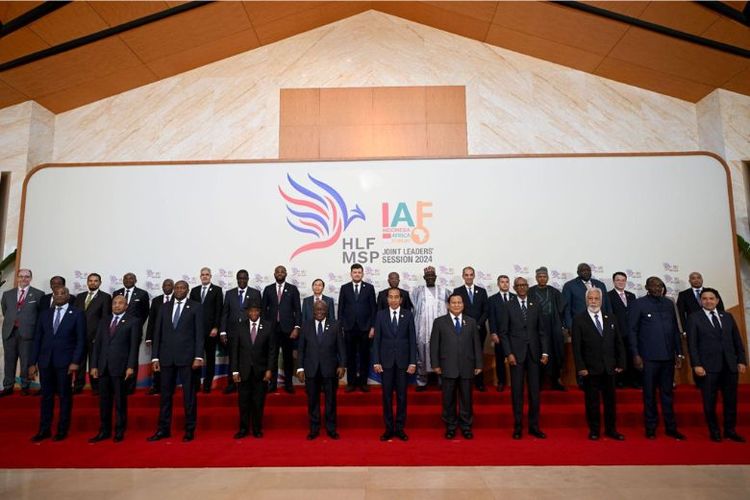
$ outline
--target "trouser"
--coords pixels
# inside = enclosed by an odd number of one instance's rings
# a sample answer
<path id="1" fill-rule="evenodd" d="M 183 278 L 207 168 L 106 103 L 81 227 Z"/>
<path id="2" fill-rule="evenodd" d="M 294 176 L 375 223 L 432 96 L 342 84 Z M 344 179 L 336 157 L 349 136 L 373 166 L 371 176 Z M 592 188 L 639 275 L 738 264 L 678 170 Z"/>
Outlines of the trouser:
<path id="1" fill-rule="evenodd" d="M 173 402 L 173 396 L 175 391 L 178 374 L 182 383 L 183 403 L 185 418 L 185 432 L 192 432 L 195 430 L 197 417 L 197 400 L 195 392 L 194 372 L 191 366 L 161 366 L 161 380 L 160 411 L 157 430 L 165 434 L 170 434 Z"/>
<path id="2" fill-rule="evenodd" d="M 334 432 L 336 429 L 336 394 L 338 386 L 338 377 L 323 377 L 319 370 L 315 375 L 306 377 L 305 382 L 308 404 L 308 413 L 310 424 L 310 431 L 313 433 L 319 433 L 321 424 L 320 399 L 321 392 L 323 392 L 325 397 L 325 422 L 327 432 Z"/>
<path id="3" fill-rule="evenodd" d="M 85 349 L 81 364 L 75 380 L 75 389 L 79 390 L 84 388 L 87 373 L 90 371 L 90 363 L 94 345 L 94 339 L 87 339 L 85 343 Z M 98 387 L 99 379 L 95 379 L 89 376 L 92 390 L 94 392 L 98 391 Z"/>
<path id="4" fill-rule="evenodd" d="M 704 414 L 710 432 L 714 434 L 720 434 L 720 429 L 716 412 L 717 394 L 720 390 L 722 394 L 724 429 L 724 433 L 731 433 L 736 431 L 737 409 L 737 401 L 738 373 L 730 371 L 725 360 L 721 371 L 717 372 L 707 372 L 704 377 L 695 377 L 702 394 Z"/>
<path id="5" fill-rule="evenodd" d="M 590 432 L 600 434 L 600 402 L 603 398 L 604 410 L 604 414 L 605 432 L 610 433 L 616 432 L 616 423 L 615 376 L 604 373 L 596 375 L 590 375 L 583 377 L 583 384 L 585 403 L 586 417 Z"/>
<path id="6" fill-rule="evenodd" d="M 100 432 L 106 434 L 110 434 L 112 430 L 112 411 L 114 405 L 115 415 L 115 434 L 124 434 L 127 424 L 127 396 L 125 380 L 123 376 L 113 376 L 109 374 L 107 369 L 107 373 L 100 375 L 98 382 L 100 397 Z"/>
<path id="7" fill-rule="evenodd" d="M 252 427 L 252 433 L 258 433 L 262 431 L 262 423 L 264 408 L 265 398 L 267 390 L 266 382 L 262 379 L 262 373 L 260 377 L 252 373 L 248 380 L 242 380 L 238 385 L 238 399 L 240 419 L 240 431 L 248 431 Z"/>
<path id="8" fill-rule="evenodd" d="M 472 379 L 454 378 L 450 378 L 442 377 L 442 419 L 446 425 L 446 431 L 455 431 L 457 426 L 464 430 L 470 430 L 473 422 L 472 393 Z M 458 412 L 455 410 L 458 402 Z"/>
<path id="9" fill-rule="evenodd" d="M 658 412 L 656 398 L 656 393 L 658 388 L 661 403 L 661 407 L 666 431 L 671 432 L 676 430 L 676 423 L 673 406 L 674 360 L 660 361 L 652 361 L 644 360 L 643 389 L 644 411 L 645 429 L 652 431 L 656 429 L 658 422 Z"/>
<path id="10" fill-rule="evenodd" d="M 279 370 L 277 361 L 279 349 L 281 349 L 282 354 L 282 358 L 284 378 L 284 386 L 290 389 L 293 385 L 293 378 L 295 369 L 294 364 L 294 342 L 290 337 L 290 332 L 286 332 L 282 331 L 278 322 L 276 322 L 275 327 L 276 345 L 275 350 L 272 354 L 274 364 L 271 368 L 272 372 L 272 376 L 270 384 L 270 388 L 274 391 L 277 386 L 278 372 Z"/>
<path id="11" fill-rule="evenodd" d="M 524 362 L 518 361 L 516 365 L 510 367 L 512 404 L 514 419 L 514 428 L 519 431 L 522 427 L 524 399 L 524 382 L 528 383 L 528 424 L 530 430 L 539 430 L 540 400 L 540 363 L 527 352 Z"/>
<path id="12" fill-rule="evenodd" d="M 481 389 L 485 387 L 484 378 L 484 370 L 474 376 L 474 383 L 477 389 Z M 483 353 L 484 351 L 484 347 L 487 335 L 487 331 L 484 326 L 480 326 L 479 330 L 480 344 L 480 348 Z"/>
<path id="13" fill-rule="evenodd" d="M 58 433 L 63 434 L 67 434 L 70 427 L 72 408 L 72 396 L 71 375 L 68 375 L 68 368 L 40 367 L 41 399 L 41 414 L 39 430 L 40 433 L 45 433 L 50 431 L 52 422 L 54 407 L 54 396 L 57 395 L 60 402 L 60 408 L 58 424 Z"/>
<path id="14" fill-rule="evenodd" d="M 385 428 L 387 432 L 396 432 L 403 431 L 405 425 L 407 410 L 407 376 L 406 369 L 399 368 L 396 364 L 390 367 L 383 367 L 383 371 L 381 381 L 382 387 L 383 412 Z M 396 395 L 396 417 L 394 426 L 393 401 L 393 393 L 395 389 Z"/>
<path id="15" fill-rule="evenodd" d="M 494 344 L 495 362 L 495 370 L 499 386 L 500 385 L 507 385 L 507 376 L 506 372 L 505 359 L 506 355 L 501 342 L 496 343 L 498 344 Z"/>
<path id="16" fill-rule="evenodd" d="M 7 339 L 3 337 L 4 359 L 4 368 L 3 389 L 8 390 L 13 388 L 15 384 L 16 372 L 16 366 L 20 360 L 20 377 L 22 389 L 28 389 L 32 380 L 28 376 L 29 362 L 33 345 L 33 339 L 22 339 L 17 328 L 13 328 L 10 335 Z"/>
<path id="17" fill-rule="evenodd" d="M 350 386 L 367 386 L 370 366 L 370 346 L 369 331 L 350 330 L 345 332 L 345 341 L 347 353 L 347 384 Z"/>
<path id="18" fill-rule="evenodd" d="M 204 375 L 203 382 L 203 388 L 209 390 L 212 386 L 213 380 L 215 376 L 216 356 L 216 352 L 217 342 L 219 337 L 218 334 L 216 336 L 212 337 L 207 333 L 205 337 L 204 345 L 205 353 Z"/>

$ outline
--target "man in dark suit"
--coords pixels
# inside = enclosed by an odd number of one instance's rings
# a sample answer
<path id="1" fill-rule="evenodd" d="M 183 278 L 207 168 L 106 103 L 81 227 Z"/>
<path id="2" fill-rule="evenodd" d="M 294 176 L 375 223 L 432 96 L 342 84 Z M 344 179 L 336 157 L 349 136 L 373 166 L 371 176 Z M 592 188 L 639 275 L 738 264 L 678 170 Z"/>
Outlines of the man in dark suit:
<path id="1" fill-rule="evenodd" d="M 290 394 L 294 393 L 293 385 L 295 340 L 299 337 L 300 321 L 300 296 L 298 288 L 294 285 L 286 282 L 287 272 L 285 266 L 277 266 L 274 271 L 275 283 L 269 285 L 264 289 L 262 297 L 263 313 L 263 318 L 273 323 L 276 336 L 275 344 L 277 351 L 274 359 L 278 359 L 278 349 L 281 347 L 284 373 L 284 390 Z M 273 375 L 270 384 L 269 391 L 274 393 L 277 389 L 278 369 L 277 362 L 272 368 Z"/>
<path id="2" fill-rule="evenodd" d="M 38 442 L 50 437 L 53 414 L 55 393 L 59 396 L 60 410 L 57 432 L 52 440 L 60 441 L 66 438 L 70 427 L 72 408 L 72 383 L 81 364 L 85 347 L 86 326 L 84 312 L 69 304 L 70 295 L 67 287 L 59 287 L 53 291 L 53 308 L 44 310 L 37 321 L 33 352 L 30 360 L 29 377 L 33 378 L 39 372 L 41 387 L 41 414 L 39 430 L 31 441 Z"/>
<path id="3" fill-rule="evenodd" d="M 97 330 L 100 320 L 111 312 L 111 296 L 100 289 L 101 283 L 101 276 L 96 273 L 90 273 L 87 277 L 87 284 L 88 292 L 82 292 L 76 298 L 74 304 L 77 309 L 84 311 L 86 319 L 87 331 L 87 339 L 85 352 L 81 368 L 78 372 L 75 384 L 74 393 L 78 394 L 82 391 L 85 384 L 85 375 L 91 368 L 91 358 L 97 333 Z M 98 381 L 94 378 L 90 379 L 93 394 L 98 395 Z M 88 358 L 88 367 L 86 362 Z"/>
<path id="4" fill-rule="evenodd" d="M 328 310 L 327 317 L 331 321 L 335 321 L 334 299 L 323 294 L 325 288 L 325 284 L 323 280 L 318 278 L 313 281 L 312 285 L 313 295 L 305 298 L 302 302 L 302 311 L 301 316 L 303 322 L 313 319 L 313 306 L 315 302 L 322 300 L 328 305 Z"/>
<path id="5" fill-rule="evenodd" d="M 44 295 L 40 301 L 39 306 L 39 315 L 44 310 L 52 308 L 54 306 L 53 295 L 54 290 L 66 286 L 66 281 L 64 277 L 60 276 L 53 276 L 50 280 L 50 288 L 51 292 Z M 75 297 L 71 295 L 69 298 L 69 304 L 73 305 L 75 301 Z"/>
<path id="6" fill-rule="evenodd" d="M 462 269 L 462 277 L 464 281 L 464 285 L 454 289 L 453 293 L 461 295 L 464 306 L 463 314 L 473 318 L 475 321 L 479 332 L 480 344 L 483 350 L 487 335 L 486 322 L 488 315 L 488 295 L 485 289 L 474 284 L 475 274 L 475 270 L 469 266 Z M 486 388 L 484 382 L 484 374 L 480 373 L 475 378 L 474 382 L 477 389 L 481 392 L 485 392 Z"/>
<path id="7" fill-rule="evenodd" d="M 325 423 L 328 437 L 335 440 L 340 437 L 336 430 L 336 394 L 339 383 L 346 371 L 346 350 L 342 333 L 339 323 L 327 319 L 328 306 L 320 300 L 313 305 L 313 319 L 303 323 L 299 344 L 299 367 L 296 372 L 299 380 L 305 383 L 307 395 L 310 430 L 307 436 L 308 441 L 318 438 L 321 423 L 320 406 L 320 395 L 322 390 L 325 396 Z"/>
<path id="8" fill-rule="evenodd" d="M 702 392 L 704 413 L 710 434 L 710 439 L 717 442 L 721 441 L 721 434 L 716 411 L 717 391 L 722 392 L 724 426 L 724 437 L 737 442 L 745 442 L 745 438 L 736 433 L 738 374 L 745 373 L 747 364 L 744 345 L 736 323 L 731 314 L 718 310 L 719 297 L 715 289 L 703 288 L 701 295 L 702 308 L 689 317 L 687 331 L 691 365 L 698 384 Z"/>
<path id="9" fill-rule="evenodd" d="M 197 418 L 197 399 L 194 387 L 195 370 L 199 370 L 203 363 L 204 343 L 202 312 L 200 303 L 187 298 L 189 287 L 186 281 L 179 281 L 175 284 L 173 300 L 164 304 L 154 335 L 152 350 L 152 363 L 154 371 L 161 371 L 160 413 L 157 432 L 148 438 L 150 442 L 170 437 L 173 398 L 178 375 L 182 383 L 185 420 L 185 433 L 182 441 L 193 441 Z"/>
<path id="10" fill-rule="evenodd" d="M 414 319 L 411 311 L 402 307 L 403 298 L 398 288 L 390 288 L 388 295 L 388 309 L 379 311 L 376 316 L 373 355 L 374 372 L 381 374 L 382 382 L 383 411 L 385 427 L 385 433 L 380 437 L 381 441 L 389 441 L 394 435 L 403 441 L 409 440 L 404 430 L 407 412 L 407 386 L 408 376 L 416 373 L 416 333 Z M 393 407 L 392 403 L 394 388 L 396 392 L 396 416 L 394 425 Z"/>
<path id="11" fill-rule="evenodd" d="M 408 291 L 403 289 L 399 288 L 400 280 L 400 275 L 396 272 L 392 272 L 388 274 L 388 281 L 389 287 L 379 292 L 376 299 L 377 310 L 384 310 L 388 308 L 389 304 L 387 299 L 388 291 L 391 289 L 398 289 L 402 298 L 402 307 L 407 310 L 412 311 L 414 307 L 413 305 Z"/>
<path id="12" fill-rule="evenodd" d="M 677 299 L 677 307 L 682 330 L 683 334 L 687 332 L 687 327 L 688 319 L 693 313 L 702 309 L 702 304 L 700 296 L 703 289 L 703 278 L 700 272 L 691 272 L 688 279 L 691 287 L 680 292 Z M 720 312 L 724 312 L 725 308 L 722 300 L 717 291 L 718 302 L 715 308 Z"/>
<path id="13" fill-rule="evenodd" d="M 363 281 L 364 270 L 360 264 L 354 264 L 349 268 L 352 281 L 343 285 L 339 291 L 338 318 L 344 332 L 347 354 L 347 369 L 348 373 L 346 392 L 353 392 L 358 386 L 362 392 L 369 392 L 368 382 L 370 362 L 370 339 L 374 338 L 374 324 L 376 312 L 376 298 L 373 286 Z"/>
<path id="14" fill-rule="evenodd" d="M 204 335 L 205 360 L 204 365 L 205 372 L 202 389 L 203 393 L 210 393 L 215 374 L 216 350 L 219 334 L 224 297 L 222 288 L 211 283 L 212 274 L 210 268 L 204 266 L 200 271 L 200 277 L 201 285 L 194 287 L 190 293 L 190 299 L 202 304 L 202 316 L 203 320 L 202 331 Z M 196 375 L 196 384 L 200 379 L 200 371 Z"/>
<path id="15" fill-rule="evenodd" d="M 135 286 L 137 282 L 137 278 L 134 273 L 128 272 L 122 277 L 123 287 L 113 292 L 111 296 L 123 295 L 126 299 L 128 306 L 127 312 L 132 316 L 138 319 L 141 326 L 148 320 L 150 298 L 148 292 Z M 134 394 L 137 383 L 137 370 L 135 375 L 126 381 L 128 394 Z M 141 331 L 141 337 L 144 332 Z M 141 339 L 139 338 L 139 346 Z"/>
<path id="16" fill-rule="evenodd" d="M 94 346 L 91 356 L 91 367 L 90 374 L 93 380 L 98 380 L 100 392 L 100 428 L 97 435 L 88 440 L 91 444 L 110 438 L 112 434 L 112 411 L 114 406 L 116 415 L 114 441 L 119 442 L 123 440 L 127 424 L 127 397 L 125 380 L 133 376 L 138 367 L 138 353 L 141 328 L 138 320 L 126 313 L 127 303 L 123 296 L 116 296 L 111 303 L 112 311 L 99 320 Z"/>
<path id="17" fill-rule="evenodd" d="M 151 301 L 151 305 L 149 311 L 145 342 L 147 348 L 152 348 L 154 333 L 159 320 L 160 313 L 163 309 L 163 305 L 171 301 L 173 296 L 174 282 L 172 279 L 165 279 L 162 284 L 162 294 L 156 297 Z M 159 394 L 161 385 L 160 372 L 152 371 L 152 384 L 147 393 L 149 395 Z"/>
<path id="18" fill-rule="evenodd" d="M 622 441 L 625 437 L 616 430 L 615 374 L 622 372 L 625 365 L 626 353 L 617 322 L 615 317 L 601 311 L 602 293 L 598 288 L 592 288 L 586 292 L 587 311 L 574 317 L 571 331 L 575 364 L 578 375 L 582 377 L 585 396 L 585 408 L 590 440 L 598 440 L 600 436 L 600 394 L 603 399 L 604 409 L 605 435 L 615 440 Z"/>
<path id="19" fill-rule="evenodd" d="M 626 290 L 627 282 L 627 275 L 623 272 L 617 272 L 613 273 L 612 278 L 614 287 L 607 294 L 614 315 L 627 352 L 630 352 L 629 339 L 629 330 L 628 313 L 630 306 L 635 302 L 636 297 L 633 293 Z M 642 388 L 641 373 L 633 365 L 632 358 L 626 355 L 626 364 L 625 369 L 621 374 L 616 377 L 616 383 L 618 387 L 630 386 L 636 388 Z"/>
<path id="20" fill-rule="evenodd" d="M 220 340 L 222 344 L 227 352 L 231 351 L 230 339 L 227 333 L 229 326 L 236 323 L 242 318 L 246 317 L 246 310 L 249 303 L 254 302 L 261 303 L 262 299 L 260 291 L 248 286 L 249 274 L 247 270 L 241 269 L 236 274 L 237 287 L 231 289 L 226 292 L 223 305 L 220 332 Z M 228 376 L 227 384 L 222 393 L 229 394 L 237 391 L 237 387 L 232 376 Z"/>
<path id="21" fill-rule="evenodd" d="M 500 326 L 504 324 L 507 313 L 507 303 L 517 296 L 509 291 L 509 277 L 506 275 L 500 275 L 497 280 L 498 289 L 498 293 L 488 298 L 488 320 L 490 331 L 490 337 L 494 347 L 496 368 L 495 368 L 498 381 L 497 389 L 498 393 L 504 391 L 507 383 L 506 365 L 505 364 L 506 355 L 499 338 Z"/>
<path id="22" fill-rule="evenodd" d="M 585 293 L 589 288 L 596 287 L 602 291 L 603 297 L 603 302 L 602 309 L 608 314 L 612 312 L 610 306 L 605 285 L 600 281 L 592 278 L 592 273 L 590 265 L 585 263 L 580 263 L 577 268 L 577 277 L 567 282 L 563 285 L 562 294 L 566 307 L 564 316 L 565 318 L 565 328 L 570 329 L 572 324 L 572 318 L 577 315 L 587 310 L 585 297 Z"/>
<path id="23" fill-rule="evenodd" d="M 660 395 L 661 407 L 665 425 L 665 434 L 678 440 L 684 440 L 685 436 L 678 431 L 673 408 L 673 384 L 675 368 L 680 368 L 683 360 L 681 338 L 673 303 L 663 295 L 664 285 L 660 278 L 653 276 L 646 280 L 647 295 L 636 300 L 630 307 L 628 316 L 630 337 L 629 342 L 634 365 L 639 370 L 643 370 L 643 387 L 645 434 L 648 439 L 655 439 L 658 416 L 656 393 L 658 388 Z"/>
<path id="24" fill-rule="evenodd" d="M 262 308 L 261 300 L 250 302 L 246 310 L 246 316 L 229 325 L 230 344 L 230 368 L 234 382 L 239 386 L 238 399 L 240 419 L 239 431 L 234 435 L 235 440 L 248 436 L 251 423 L 253 436 L 260 439 L 263 435 L 262 428 L 263 413 L 267 386 L 272 376 L 271 367 L 275 360 L 274 356 L 278 351 L 275 346 L 276 338 L 272 322 L 260 319 Z"/>
<path id="25" fill-rule="evenodd" d="M 549 359 L 549 337 L 544 327 L 542 316 L 537 303 L 528 297 L 528 281 L 518 276 L 514 281 L 514 289 L 517 295 L 515 299 L 508 302 L 505 321 L 500 328 L 500 338 L 507 356 L 510 369 L 514 422 L 513 439 L 521 439 L 524 396 L 524 379 L 528 384 L 528 410 L 529 434 L 541 439 L 546 438 L 546 434 L 541 431 L 539 424 L 540 402 L 540 378 L 541 366 L 546 365 Z"/>
<path id="26" fill-rule="evenodd" d="M 450 440 L 455 437 L 456 429 L 459 426 L 465 439 L 473 439 L 473 434 L 471 429 L 473 421 L 472 392 L 472 379 L 482 371 L 483 363 L 479 332 L 475 320 L 463 313 L 464 307 L 462 295 L 455 293 L 449 297 L 448 314 L 435 318 L 430 339 L 430 353 L 434 371 L 442 378 L 442 419 L 446 426 L 445 438 Z M 458 414 L 455 408 L 458 398 Z"/>
<path id="27" fill-rule="evenodd" d="M 28 376 L 38 315 L 39 304 L 44 292 L 29 285 L 33 276 L 31 270 L 24 268 L 16 272 L 17 287 L 4 292 L 0 303 L 3 315 L 2 332 L 2 337 L 4 352 L 4 368 L 3 389 L 0 393 L 0 397 L 8 396 L 13 393 L 15 383 L 17 363 L 20 361 L 21 390 L 23 395 L 29 395 L 31 381 Z"/>

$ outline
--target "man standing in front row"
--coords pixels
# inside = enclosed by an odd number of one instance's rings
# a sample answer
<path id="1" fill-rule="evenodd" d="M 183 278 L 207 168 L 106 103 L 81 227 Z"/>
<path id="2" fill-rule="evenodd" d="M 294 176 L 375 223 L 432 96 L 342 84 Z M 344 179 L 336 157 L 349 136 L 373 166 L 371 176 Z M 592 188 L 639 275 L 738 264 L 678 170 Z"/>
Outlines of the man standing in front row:
<path id="1" fill-rule="evenodd" d="M 603 399 L 604 409 L 605 435 L 615 440 L 622 441 L 625 437 L 616 430 L 615 374 L 622 372 L 625 366 L 626 354 L 616 318 L 601 311 L 602 293 L 598 288 L 591 288 L 586 293 L 587 311 L 574 317 L 571 331 L 575 364 L 577 373 L 582 379 L 582 383 L 585 394 L 585 408 L 590 440 L 598 440 L 600 436 L 600 392 Z"/>
<path id="2" fill-rule="evenodd" d="M 72 411 L 72 385 L 84 354 L 86 329 L 84 312 L 69 304 L 70 296 L 67 287 L 58 287 L 53 292 L 53 307 L 45 309 L 39 316 L 36 327 L 33 352 L 30 360 L 29 379 L 34 378 L 39 372 L 41 387 L 41 414 L 39 431 L 32 439 L 35 443 L 50 437 L 54 406 L 54 395 L 58 395 L 60 402 L 60 412 L 57 432 L 53 440 L 60 441 L 66 438 L 69 431 Z"/>
<path id="3" fill-rule="evenodd" d="M 227 351 L 231 352 L 231 347 L 227 333 L 230 326 L 236 323 L 241 319 L 246 317 L 246 309 L 251 302 L 263 303 L 260 291 L 248 286 L 249 274 L 247 270 L 241 269 L 236 274 L 237 287 L 231 289 L 225 292 L 220 331 L 220 341 Z M 234 382 L 233 377 L 229 376 L 227 385 L 222 392 L 228 394 L 235 392 L 237 387 Z"/>
<path id="4" fill-rule="evenodd" d="M 463 314 L 464 306 L 462 296 L 454 293 L 449 298 L 449 313 L 436 319 L 433 325 L 430 341 L 430 351 L 434 371 L 442 377 L 442 418 L 446 425 L 445 438 L 451 440 L 455 437 L 456 428 L 460 427 L 464 439 L 473 439 L 473 434 L 471 429 L 473 421 L 472 394 L 472 379 L 481 373 L 483 364 L 482 351 L 476 321 L 472 318 Z M 456 411 L 456 397 L 458 393 L 458 415 Z"/>
<path id="5" fill-rule="evenodd" d="M 464 281 L 464 285 L 454 289 L 453 293 L 461 295 L 464 305 L 464 309 L 463 313 L 475 320 L 479 335 L 480 345 L 483 349 L 487 334 L 486 326 L 486 322 L 488 314 L 488 295 L 485 289 L 474 284 L 475 275 L 475 271 L 473 267 L 467 266 L 462 271 L 462 278 Z M 475 378 L 474 382 L 477 390 L 481 392 L 485 392 L 484 375 L 480 373 Z"/>
<path id="6" fill-rule="evenodd" d="M 113 292 L 112 297 L 119 295 L 123 295 L 126 299 L 128 306 L 127 310 L 130 314 L 138 319 L 142 328 L 148 317 L 149 313 L 150 297 L 146 290 L 136 287 L 137 279 L 136 275 L 131 272 L 124 274 L 122 279 L 123 287 Z M 133 377 L 129 378 L 126 382 L 128 394 L 134 394 L 137 383 L 137 370 Z M 143 335 L 142 329 L 140 335 Z M 140 344 L 141 338 L 138 339 Z"/>
<path id="7" fill-rule="evenodd" d="M 385 432 L 380 436 L 381 441 L 389 441 L 394 435 L 403 441 L 409 440 L 404 430 L 407 411 L 407 388 L 408 376 L 416 372 L 416 336 L 413 316 L 410 310 L 402 308 L 403 299 L 398 288 L 391 288 L 388 292 L 388 309 L 379 311 L 376 318 L 373 354 L 374 371 L 382 375 L 382 391 Z M 396 392 L 396 401 L 397 405 L 395 423 L 393 413 L 392 400 L 394 388 Z"/>
<path id="8" fill-rule="evenodd" d="M 320 406 L 320 395 L 322 390 L 325 396 L 325 423 L 327 434 L 330 438 L 336 440 L 340 438 L 336 430 L 336 394 L 339 383 L 346 371 L 346 348 L 339 323 L 327 319 L 328 307 L 324 301 L 318 301 L 313 306 L 313 319 L 306 321 L 303 325 L 298 348 L 299 364 L 297 375 L 300 381 L 306 384 L 310 430 L 307 436 L 308 441 L 316 439 L 320 432 L 321 421 Z"/>
<path id="9" fill-rule="evenodd" d="M 238 388 L 238 399 L 240 418 L 240 428 L 233 438 L 238 439 L 247 437 L 252 423 L 252 433 L 255 438 L 262 438 L 262 422 L 267 386 L 272 376 L 271 367 L 276 360 L 275 356 L 278 351 L 275 346 L 276 339 L 272 323 L 266 320 L 260 320 L 262 305 L 260 301 L 250 302 L 246 310 L 246 318 L 241 318 L 229 325 L 230 344 L 230 368 L 233 379 Z"/>
<path id="10" fill-rule="evenodd" d="M 119 442 L 123 440 L 127 422 L 127 397 L 125 381 L 133 376 L 138 366 L 138 355 L 141 326 L 138 320 L 126 312 L 127 304 L 123 296 L 116 296 L 112 302 L 112 312 L 102 317 L 99 321 L 92 354 L 90 374 L 93 380 L 97 380 L 100 394 L 100 428 L 97 435 L 88 440 L 91 444 L 110 438 L 112 431 L 112 408 L 114 403 L 116 415 L 114 441 Z"/>
<path id="11" fill-rule="evenodd" d="M 664 285 L 659 277 L 651 276 L 646 281 L 647 295 L 636 300 L 631 307 L 629 313 L 630 338 L 629 342 L 635 368 L 643 371 L 643 389 L 645 432 L 647 439 L 655 439 L 658 416 L 656 393 L 659 390 L 666 435 L 678 440 L 684 440 L 685 436 L 677 430 L 673 404 L 673 384 L 675 368 L 680 368 L 684 358 L 682 354 L 681 339 L 673 303 L 663 295 Z"/>
<path id="12" fill-rule="evenodd" d="M 152 348 L 152 362 L 153 370 L 161 373 L 160 411 L 157 431 L 146 440 L 157 441 L 171 436 L 171 427 L 173 398 L 178 375 L 182 383 L 182 387 L 185 419 L 185 433 L 182 441 L 193 441 L 197 418 L 197 397 L 194 389 L 195 373 L 203 364 L 204 340 L 202 329 L 201 303 L 187 299 L 189 287 L 187 282 L 182 280 L 175 283 L 173 300 L 164 304 L 160 316 L 160 320 L 155 331 Z"/>
<path id="13" fill-rule="evenodd" d="M 715 289 L 703 288 L 700 296 L 702 308 L 689 316 L 687 324 L 688 343 L 691 363 L 697 383 L 702 392 L 704 413 L 709 430 L 711 441 L 720 442 L 722 438 L 716 412 L 717 391 L 722 390 L 724 426 L 724 437 L 735 442 L 745 442 L 745 438 L 736 433 L 738 373 L 745 373 L 747 364 L 743 342 L 736 324 L 731 314 L 718 310 L 719 297 Z"/>
<path id="14" fill-rule="evenodd" d="M 358 387 L 363 392 L 369 392 L 368 382 L 370 365 L 370 339 L 374 338 L 374 324 L 376 312 L 376 298 L 373 285 L 363 281 L 363 267 L 359 264 L 353 264 L 350 269 L 352 281 L 343 285 L 340 290 L 338 308 L 338 318 L 343 328 L 347 351 L 348 372 L 346 392 L 352 392 Z"/>
<path id="15" fill-rule="evenodd" d="M 413 293 L 414 301 L 414 312 L 417 341 L 417 384 L 416 391 L 421 392 L 427 389 L 429 374 L 433 371 L 430 353 L 430 338 L 434 321 L 439 317 L 447 313 L 447 304 L 449 293 L 446 287 L 436 284 L 437 278 L 434 266 L 429 266 L 424 269 L 424 276 L 425 284 L 414 289 Z"/>

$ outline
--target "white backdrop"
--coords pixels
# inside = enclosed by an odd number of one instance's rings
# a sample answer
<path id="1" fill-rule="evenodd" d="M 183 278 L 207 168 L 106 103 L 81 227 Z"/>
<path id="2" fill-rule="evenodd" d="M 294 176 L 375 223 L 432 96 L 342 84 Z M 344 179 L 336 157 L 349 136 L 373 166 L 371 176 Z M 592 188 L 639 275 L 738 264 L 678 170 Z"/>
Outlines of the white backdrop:
<path id="1" fill-rule="evenodd" d="M 559 287 L 574 275 L 578 262 L 590 262 L 595 276 L 609 284 L 613 271 L 627 271 L 632 291 L 641 296 L 647 276 L 662 276 L 672 296 L 687 285 L 687 275 L 694 270 L 702 271 L 708 285 L 718 287 L 728 308 L 738 303 L 726 173 L 719 161 L 707 155 L 505 158 L 315 162 L 224 163 L 172 165 L 65 166 L 39 169 L 29 180 L 26 192 L 20 265 L 33 269 L 35 285 L 47 289 L 49 277 L 57 273 L 67 278 L 72 292 L 83 291 L 88 272 L 100 272 L 107 290 L 119 288 L 124 272 L 136 272 L 139 286 L 156 295 L 165 277 L 195 282 L 202 265 L 214 269 L 214 281 L 227 289 L 235 285 L 234 273 L 242 267 L 251 273 L 251 285 L 261 288 L 272 281 L 273 267 L 286 264 L 290 282 L 297 284 L 303 295 L 309 294 L 311 281 L 319 276 L 325 280 L 328 294 L 336 296 L 354 258 L 365 266 L 367 280 L 384 289 L 388 272 L 400 271 L 404 289 L 420 285 L 423 267 L 434 264 L 443 283 L 458 286 L 462 266 L 473 265 L 479 282 L 494 292 L 497 274 L 532 277 L 536 266 L 548 266 L 552 284 Z M 291 255 L 306 244 L 331 245 Z"/>

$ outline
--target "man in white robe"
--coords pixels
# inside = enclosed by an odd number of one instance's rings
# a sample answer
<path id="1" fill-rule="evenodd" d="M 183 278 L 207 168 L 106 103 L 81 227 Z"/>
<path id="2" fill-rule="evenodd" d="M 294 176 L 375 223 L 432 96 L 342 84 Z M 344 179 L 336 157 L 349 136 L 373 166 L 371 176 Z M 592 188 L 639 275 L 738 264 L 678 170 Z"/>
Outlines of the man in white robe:
<path id="1" fill-rule="evenodd" d="M 414 289 L 412 293 L 412 301 L 414 305 L 414 315 L 417 339 L 417 386 L 416 390 L 420 392 L 426 390 L 428 381 L 428 375 L 432 370 L 432 364 L 430 358 L 430 338 L 434 320 L 438 317 L 447 314 L 447 303 L 450 292 L 446 287 L 436 284 L 436 272 L 434 267 L 430 266 L 424 269 L 424 276 L 425 284 Z"/>

